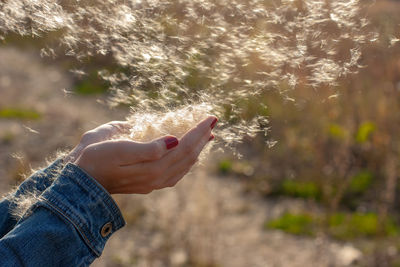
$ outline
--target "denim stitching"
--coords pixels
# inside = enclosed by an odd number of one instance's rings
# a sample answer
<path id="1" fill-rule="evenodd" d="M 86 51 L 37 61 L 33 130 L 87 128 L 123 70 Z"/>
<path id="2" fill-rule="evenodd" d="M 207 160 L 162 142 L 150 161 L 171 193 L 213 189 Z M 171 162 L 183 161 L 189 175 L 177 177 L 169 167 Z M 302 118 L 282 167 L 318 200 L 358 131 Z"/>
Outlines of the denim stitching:
<path id="1" fill-rule="evenodd" d="M 76 229 L 80 234 L 84 240 L 87 245 L 93 250 L 98 257 L 101 255 L 91 243 L 82 230 L 78 225 L 74 223 L 74 221 L 67 216 L 59 209 L 50 202 L 45 199 L 41 200 L 46 203 L 41 203 L 45 206 L 49 206 L 60 214 L 64 218 L 70 222 Z"/>

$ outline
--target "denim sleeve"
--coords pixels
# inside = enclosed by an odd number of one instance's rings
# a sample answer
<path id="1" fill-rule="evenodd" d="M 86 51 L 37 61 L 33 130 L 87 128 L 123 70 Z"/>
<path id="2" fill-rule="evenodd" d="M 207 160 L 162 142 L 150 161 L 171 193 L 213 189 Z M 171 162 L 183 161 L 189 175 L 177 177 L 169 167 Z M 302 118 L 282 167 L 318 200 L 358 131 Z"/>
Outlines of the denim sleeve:
<path id="1" fill-rule="evenodd" d="M 38 171 L 33 174 L 20 185 L 17 190 L 10 194 L 6 197 L 0 200 L 0 238 L 9 232 L 16 224 L 19 218 L 15 213 L 18 206 L 22 200 L 24 196 L 34 198 L 32 197 L 38 196 L 47 188 L 48 188 L 60 172 L 63 166 L 63 159 L 58 159 L 55 161 L 46 168 Z"/>
<path id="2" fill-rule="evenodd" d="M 53 184 L 43 192 L 40 198 L 9 233 L 0 239 L 0 263 L 4 262 L 4 266 L 89 266 L 96 257 L 100 256 L 109 237 L 115 232 L 124 226 L 125 222 L 117 205 L 105 189 L 96 181 L 75 165 L 68 163 Z"/>

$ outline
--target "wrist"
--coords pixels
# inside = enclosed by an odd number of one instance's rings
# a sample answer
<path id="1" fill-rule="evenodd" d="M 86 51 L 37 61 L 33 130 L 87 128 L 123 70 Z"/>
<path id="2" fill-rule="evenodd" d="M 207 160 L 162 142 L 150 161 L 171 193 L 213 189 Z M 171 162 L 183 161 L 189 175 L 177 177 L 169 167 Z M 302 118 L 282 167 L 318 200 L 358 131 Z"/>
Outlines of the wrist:
<path id="1" fill-rule="evenodd" d="M 64 159 L 64 163 L 72 163 L 76 161 L 82 153 L 83 150 L 85 149 L 86 145 L 79 143 L 74 149 L 70 151 L 70 152 Z"/>
<path id="2" fill-rule="evenodd" d="M 110 194 L 111 194 L 107 181 L 96 171 L 96 168 L 93 163 L 93 160 L 90 159 L 90 157 L 88 158 L 84 150 L 85 148 L 81 149 L 83 150 L 77 158 L 73 161 L 71 163 L 78 167 L 87 174 L 95 180 Z"/>

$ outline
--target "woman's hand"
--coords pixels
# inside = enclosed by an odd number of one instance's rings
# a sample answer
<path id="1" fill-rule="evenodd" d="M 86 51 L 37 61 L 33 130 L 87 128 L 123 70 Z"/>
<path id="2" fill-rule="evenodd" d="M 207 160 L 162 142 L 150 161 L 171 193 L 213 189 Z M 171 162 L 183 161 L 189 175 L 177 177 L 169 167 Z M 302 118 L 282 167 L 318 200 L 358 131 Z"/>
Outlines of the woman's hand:
<path id="1" fill-rule="evenodd" d="M 87 132 L 83 134 L 79 143 L 65 158 L 64 161 L 65 163 L 69 162 L 73 162 L 80 156 L 82 152 L 87 146 L 107 140 L 111 139 L 115 135 L 126 133 L 129 129 L 129 123 L 125 121 L 111 121 Z"/>
<path id="2" fill-rule="evenodd" d="M 142 143 L 125 140 L 114 140 L 97 143 L 87 146 L 75 163 L 100 183 L 110 194 L 125 193 L 141 193 L 145 194 L 157 189 L 174 186 L 190 169 L 197 160 L 200 153 L 209 140 L 213 137 L 211 131 L 217 120 L 214 116 L 210 116 L 189 131 L 182 137 L 180 141 L 174 137 L 168 136 L 157 139 L 147 143 Z"/>

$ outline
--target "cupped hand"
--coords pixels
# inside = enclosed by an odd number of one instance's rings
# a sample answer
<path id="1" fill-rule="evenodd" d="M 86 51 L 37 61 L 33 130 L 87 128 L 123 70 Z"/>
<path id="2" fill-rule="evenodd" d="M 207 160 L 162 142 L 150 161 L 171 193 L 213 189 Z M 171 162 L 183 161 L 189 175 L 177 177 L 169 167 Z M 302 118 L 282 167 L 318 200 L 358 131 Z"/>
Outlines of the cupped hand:
<path id="1" fill-rule="evenodd" d="M 73 162 L 80 156 L 82 152 L 87 146 L 107 140 L 111 139 L 114 136 L 128 132 L 130 126 L 128 122 L 124 121 L 112 121 L 105 124 L 101 125 L 96 128 L 86 132 L 83 134 L 78 145 L 65 157 L 64 162 Z"/>
<path id="2" fill-rule="evenodd" d="M 166 136 L 147 143 L 143 143 L 125 140 L 117 140 L 105 141 L 87 146 L 79 157 L 74 163 L 84 170 L 95 179 L 111 194 L 149 193 L 154 190 L 173 186 L 187 173 L 197 160 L 200 153 L 209 140 L 213 137 L 211 131 L 217 120 L 214 116 L 211 116 L 201 122 L 195 127 L 190 130 L 179 140 L 172 136 Z"/>

